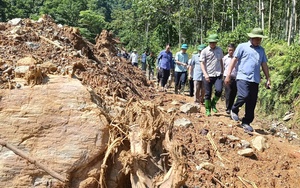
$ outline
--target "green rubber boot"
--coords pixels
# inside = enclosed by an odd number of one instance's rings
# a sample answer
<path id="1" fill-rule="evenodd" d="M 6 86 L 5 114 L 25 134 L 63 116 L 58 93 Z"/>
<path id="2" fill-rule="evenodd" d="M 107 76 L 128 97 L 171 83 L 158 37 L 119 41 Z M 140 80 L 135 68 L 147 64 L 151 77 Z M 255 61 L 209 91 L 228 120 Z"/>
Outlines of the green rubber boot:
<path id="1" fill-rule="evenodd" d="M 205 100 L 205 106 L 206 112 L 206 116 L 211 116 L 211 100 Z"/>
<path id="2" fill-rule="evenodd" d="M 218 111 L 216 107 L 217 101 L 218 101 L 220 97 L 214 96 L 214 97 L 211 103 L 211 107 L 213 112 L 215 113 L 219 112 Z"/>

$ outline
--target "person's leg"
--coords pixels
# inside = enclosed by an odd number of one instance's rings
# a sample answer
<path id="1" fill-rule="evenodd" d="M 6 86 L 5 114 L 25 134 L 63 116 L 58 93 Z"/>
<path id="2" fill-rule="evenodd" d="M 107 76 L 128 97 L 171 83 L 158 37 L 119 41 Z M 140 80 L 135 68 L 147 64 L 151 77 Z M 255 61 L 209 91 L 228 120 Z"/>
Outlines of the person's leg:
<path id="1" fill-rule="evenodd" d="M 175 84 L 175 94 L 178 94 L 179 84 L 180 78 L 180 74 L 181 76 L 180 72 L 176 72 L 175 70 L 174 75 L 175 82 L 174 80 Z"/>
<path id="2" fill-rule="evenodd" d="M 213 86 L 215 79 L 212 77 L 210 77 L 210 82 L 206 81 L 206 79 L 202 79 L 204 80 L 205 94 L 205 103 L 206 115 L 209 116 L 211 115 L 211 103 L 212 87 Z"/>
<path id="3" fill-rule="evenodd" d="M 194 102 L 196 103 L 200 103 L 200 95 L 201 85 L 201 81 L 199 81 L 195 80 L 194 83 Z"/>
<path id="4" fill-rule="evenodd" d="M 217 102 L 220 98 L 222 93 L 223 85 L 223 81 L 221 76 L 218 77 L 217 76 L 214 84 L 215 86 L 215 95 L 212 101 L 212 102 L 211 106 L 213 111 L 216 113 L 218 112 L 217 108 L 216 107 Z"/>
<path id="5" fill-rule="evenodd" d="M 232 107 L 231 112 L 231 118 L 236 121 L 240 120 L 238 118 L 239 108 L 242 107 L 249 98 L 249 83 L 251 83 L 244 80 L 238 80 L 236 81 L 237 85 L 237 97 L 236 101 Z"/>
<path id="6" fill-rule="evenodd" d="M 162 77 L 162 86 L 161 84 L 162 88 L 163 89 L 164 89 L 167 82 L 170 74 L 170 70 L 162 69 L 163 70 L 162 73 L 163 74 Z"/>
<path id="7" fill-rule="evenodd" d="M 237 92 L 237 88 L 236 81 L 235 79 L 231 79 L 230 88 L 228 99 L 228 106 L 226 105 L 227 108 L 225 109 L 230 111 L 234 103 L 235 97 L 236 99 Z M 225 90 L 226 92 L 226 89 Z M 227 101 L 227 98 L 226 99 Z"/>
<path id="8" fill-rule="evenodd" d="M 192 77 L 190 80 L 189 78 L 189 91 L 190 97 L 193 97 L 194 95 L 194 82 Z"/>
<path id="9" fill-rule="evenodd" d="M 180 79 L 180 90 L 181 94 L 184 94 L 185 85 L 186 85 L 187 76 L 187 72 L 181 72 Z"/>
<path id="10" fill-rule="evenodd" d="M 247 101 L 246 100 L 245 109 L 245 115 L 243 119 L 242 120 L 242 124 L 245 124 L 250 125 L 252 122 L 254 118 L 254 113 L 257 101 L 258 95 L 258 88 L 259 88 L 257 83 L 250 83 L 249 86 L 249 97 Z"/>
<path id="11" fill-rule="evenodd" d="M 202 79 L 200 89 L 201 87 L 200 91 L 201 89 L 200 94 L 200 101 L 203 105 L 204 104 L 205 90 L 204 85 L 204 81 L 203 80 L 205 79 Z"/>
<path id="12" fill-rule="evenodd" d="M 138 67 L 138 63 L 135 62 L 133 65 L 137 67 Z"/>
<path id="13" fill-rule="evenodd" d="M 227 113 L 229 110 L 229 114 L 232 106 L 232 104 L 230 108 L 230 104 L 229 106 L 230 103 L 230 100 L 231 86 L 232 83 L 228 84 L 230 85 L 225 85 L 225 97 L 226 111 Z"/>

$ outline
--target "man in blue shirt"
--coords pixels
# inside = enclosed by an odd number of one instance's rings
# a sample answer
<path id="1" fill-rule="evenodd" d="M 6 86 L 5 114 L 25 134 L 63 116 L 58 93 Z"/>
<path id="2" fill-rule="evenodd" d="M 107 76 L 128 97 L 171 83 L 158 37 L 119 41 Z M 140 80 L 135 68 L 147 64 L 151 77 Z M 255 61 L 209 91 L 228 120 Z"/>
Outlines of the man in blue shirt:
<path id="1" fill-rule="evenodd" d="M 188 48 L 188 45 L 186 44 L 182 44 L 181 49 L 181 51 L 177 52 L 175 56 L 175 67 L 174 71 L 175 83 L 175 94 L 178 94 L 178 90 L 180 90 L 180 94 L 184 94 L 184 88 L 186 83 L 187 75 L 188 59 L 188 55 L 186 52 Z"/>
<path id="2" fill-rule="evenodd" d="M 167 91 L 167 88 L 165 87 L 167 83 L 168 79 L 170 75 L 170 71 L 172 62 L 172 54 L 170 50 L 170 46 L 171 47 L 168 43 L 165 50 L 161 51 L 157 58 L 159 74 L 161 85 L 162 88 L 161 91 Z"/>
<path id="3" fill-rule="evenodd" d="M 242 126 L 246 132 L 253 132 L 253 128 L 249 125 L 251 124 L 254 118 L 254 112 L 257 101 L 258 91 L 258 87 L 261 79 L 260 72 L 260 68 L 261 66 L 266 78 L 266 87 L 270 89 L 271 83 L 267 63 L 267 59 L 264 48 L 260 46 L 262 39 L 267 37 L 263 35 L 263 30 L 260 28 L 254 28 L 248 35 L 251 40 L 245 43 L 239 44 L 234 53 L 232 61 L 229 66 L 225 81 L 227 85 L 230 83 L 230 76 L 233 69 L 237 63 L 237 75 L 236 79 L 237 85 L 237 99 L 231 110 L 231 118 L 236 121 L 240 120 L 238 116 L 239 108 L 245 104 L 245 115 L 242 120 Z"/>
<path id="4" fill-rule="evenodd" d="M 194 84 L 194 102 L 199 104 L 204 102 L 204 97 L 205 93 L 204 89 L 204 85 L 202 81 L 203 79 L 203 73 L 201 68 L 200 57 L 201 51 L 207 46 L 204 44 L 202 44 L 198 46 L 198 53 L 193 55 L 191 61 L 191 65 L 189 68 L 190 77 L 192 77 Z"/>
<path id="5" fill-rule="evenodd" d="M 146 67 L 147 67 L 146 63 L 147 55 L 147 51 L 145 51 L 141 56 L 142 70 L 145 71 L 146 71 Z"/>

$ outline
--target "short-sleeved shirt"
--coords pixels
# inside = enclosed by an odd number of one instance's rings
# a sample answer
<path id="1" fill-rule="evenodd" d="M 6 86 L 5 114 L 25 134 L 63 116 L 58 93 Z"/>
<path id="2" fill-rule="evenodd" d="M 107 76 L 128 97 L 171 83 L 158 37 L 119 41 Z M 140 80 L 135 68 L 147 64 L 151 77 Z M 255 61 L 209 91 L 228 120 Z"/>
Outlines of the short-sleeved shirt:
<path id="1" fill-rule="evenodd" d="M 217 77 L 221 75 L 222 74 L 222 70 L 221 61 L 223 57 L 223 52 L 221 48 L 217 46 L 213 49 L 209 46 L 206 47 L 206 48 L 201 51 L 200 62 L 204 62 L 206 65 L 207 72 L 210 78 L 211 77 Z"/>
<path id="2" fill-rule="evenodd" d="M 233 56 L 229 56 L 229 54 L 225 55 L 223 58 L 224 72 L 224 76 L 227 76 L 228 73 L 228 69 L 231 62 L 233 58 Z M 237 64 L 236 67 L 234 67 L 231 73 L 231 76 L 232 78 L 236 78 L 237 72 Z"/>
<path id="3" fill-rule="evenodd" d="M 200 58 L 200 54 L 195 54 L 192 56 L 191 63 L 191 64 L 193 72 L 192 76 L 194 81 L 202 81 L 203 75 L 202 68 L 201 70 Z"/>
<path id="4" fill-rule="evenodd" d="M 238 45 L 235 51 L 233 56 L 237 58 L 238 59 L 237 68 L 238 68 L 237 75 L 237 79 L 243 80 L 251 82 L 260 83 L 261 78 L 260 75 L 260 68 L 262 63 L 267 63 L 267 59 L 264 48 L 260 46 L 253 46 L 249 40 L 248 42 L 244 43 Z"/>
<path id="5" fill-rule="evenodd" d="M 130 56 L 130 57 L 132 64 L 134 63 L 138 63 L 138 57 L 139 57 L 137 53 L 132 53 Z"/>
<path id="6" fill-rule="evenodd" d="M 163 69 L 170 70 L 172 62 L 172 54 L 169 50 L 167 53 L 164 49 L 163 51 L 161 51 L 157 58 L 158 64 L 159 67 Z"/>
<path id="7" fill-rule="evenodd" d="M 178 61 L 183 63 L 188 64 L 188 55 L 187 53 L 183 53 L 180 51 L 181 52 L 177 52 L 175 56 L 175 61 Z M 184 65 L 179 65 L 175 63 L 175 70 L 173 71 L 178 72 L 185 72 L 187 71 L 187 67 L 183 66 Z"/>
<path id="8" fill-rule="evenodd" d="M 145 53 L 143 53 L 141 57 L 141 61 L 142 63 L 146 63 L 147 54 Z"/>

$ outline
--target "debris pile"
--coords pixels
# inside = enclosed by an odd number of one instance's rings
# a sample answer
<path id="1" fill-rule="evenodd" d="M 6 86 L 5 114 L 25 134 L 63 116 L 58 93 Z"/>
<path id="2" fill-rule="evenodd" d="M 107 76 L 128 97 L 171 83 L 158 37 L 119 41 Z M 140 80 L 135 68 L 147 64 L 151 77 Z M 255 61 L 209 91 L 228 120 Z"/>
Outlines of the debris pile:
<path id="1" fill-rule="evenodd" d="M 50 75 L 65 76 L 80 80 L 87 88 L 95 102 L 101 110 L 108 121 L 108 127 L 110 131 L 108 146 L 103 157 L 100 172 L 80 182 L 71 178 L 79 175 L 75 173 L 61 186 L 74 187 L 111 187 L 181 187 L 187 179 L 185 153 L 182 146 L 172 141 L 173 118 L 161 110 L 156 105 L 145 102 L 155 95 L 153 83 L 146 79 L 145 73 L 133 66 L 122 57 L 117 57 L 116 45 L 117 41 L 113 39 L 113 34 L 105 30 L 97 36 L 95 45 L 85 40 L 80 34 L 78 29 L 67 26 L 57 25 L 50 16 L 45 15 L 37 21 L 26 19 L 14 19 L 7 23 L 0 23 L 0 89 L 21 89 L 29 86 L 34 87 L 41 84 L 46 84 L 51 77 Z M 118 106 L 119 110 L 112 117 L 111 106 Z M 122 163 L 121 167 L 115 164 L 116 160 Z M 122 172 L 117 176 L 112 171 Z M 74 169 L 83 169 L 86 167 L 74 167 Z M 86 173 L 81 175 L 86 178 Z"/>
<path id="2" fill-rule="evenodd" d="M 57 25 L 50 16 L 44 15 L 37 22 L 29 19 L 14 19 L 6 23 L 1 23 L 0 36 L 0 89 L 9 88 L 11 89 L 22 86 L 16 82 L 15 77 L 25 78 L 27 85 L 44 84 L 46 81 L 47 74 L 66 75 L 74 76 L 83 81 L 83 83 L 95 89 L 99 95 L 105 95 L 121 97 L 127 100 L 133 97 L 148 99 L 153 93 L 152 83 L 146 79 L 143 72 L 129 63 L 124 59 L 117 56 L 116 46 L 117 42 L 113 38 L 113 34 L 105 30 L 97 37 L 95 45 L 85 40 L 81 35 L 77 28 L 67 26 Z"/>

